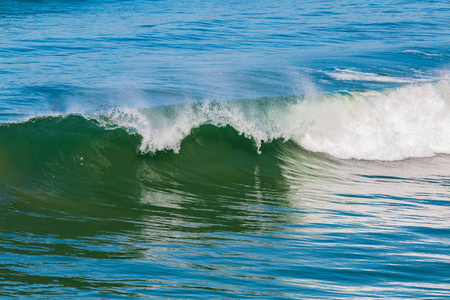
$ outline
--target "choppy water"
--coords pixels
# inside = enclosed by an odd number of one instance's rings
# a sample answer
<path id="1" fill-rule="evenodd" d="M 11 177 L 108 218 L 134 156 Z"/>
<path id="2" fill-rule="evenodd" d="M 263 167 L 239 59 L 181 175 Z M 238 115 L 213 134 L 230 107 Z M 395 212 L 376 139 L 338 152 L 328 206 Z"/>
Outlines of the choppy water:
<path id="1" fill-rule="evenodd" d="M 272 299 L 295 298 L 450 298 L 450 205 L 450 125 L 450 4 L 446 1 L 363 1 L 269 1 L 224 3 L 219 1 L 20 1 L 0 2 L 0 296 L 16 298 L 243 298 Z"/>

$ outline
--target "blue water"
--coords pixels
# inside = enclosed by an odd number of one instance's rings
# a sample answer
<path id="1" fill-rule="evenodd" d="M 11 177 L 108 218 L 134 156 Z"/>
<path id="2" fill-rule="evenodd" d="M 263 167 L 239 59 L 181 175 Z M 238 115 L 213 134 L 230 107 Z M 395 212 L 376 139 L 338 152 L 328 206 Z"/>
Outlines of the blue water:
<path id="1" fill-rule="evenodd" d="M 446 1 L 302 1 L 233 1 L 5 0 L 0 3 L 0 296 L 15 298 L 242 298 L 273 299 L 296 298 L 450 298 L 450 216 L 449 201 L 450 131 L 450 3 Z"/>

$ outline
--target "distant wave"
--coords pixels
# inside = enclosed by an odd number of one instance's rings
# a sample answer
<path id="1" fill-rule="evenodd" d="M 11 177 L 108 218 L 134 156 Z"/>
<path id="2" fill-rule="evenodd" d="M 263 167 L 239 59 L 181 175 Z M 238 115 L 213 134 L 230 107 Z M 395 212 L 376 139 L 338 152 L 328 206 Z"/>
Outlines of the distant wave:
<path id="1" fill-rule="evenodd" d="M 347 81 L 362 81 L 369 82 L 392 83 L 404 83 L 404 84 L 427 81 L 426 80 L 420 79 L 403 78 L 387 76 L 388 75 L 382 75 L 374 73 L 362 72 L 346 69 L 337 69 L 332 72 L 326 72 L 324 73 L 336 80 Z"/>
<path id="2" fill-rule="evenodd" d="M 429 53 L 417 50 L 404 50 L 400 52 L 403 53 L 408 53 L 418 55 L 428 56 L 433 57 L 441 57 L 446 55 L 431 53 Z"/>

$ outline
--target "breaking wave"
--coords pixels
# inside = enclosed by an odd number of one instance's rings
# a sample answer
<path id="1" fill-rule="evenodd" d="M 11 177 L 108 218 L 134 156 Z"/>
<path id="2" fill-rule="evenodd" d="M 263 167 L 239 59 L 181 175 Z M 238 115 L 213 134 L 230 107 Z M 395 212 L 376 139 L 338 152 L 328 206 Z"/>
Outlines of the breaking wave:
<path id="1" fill-rule="evenodd" d="M 42 160 L 53 154 L 70 153 L 80 159 L 85 150 L 106 152 L 116 149 L 118 157 L 124 147 L 132 149 L 140 155 L 160 155 L 165 152 L 182 153 L 185 139 L 193 139 L 194 130 L 199 137 L 198 147 L 207 146 L 208 141 L 218 139 L 225 142 L 220 136 L 226 133 L 234 142 L 244 144 L 248 151 L 258 153 L 264 152 L 264 146 L 288 141 L 308 151 L 322 153 L 341 159 L 384 160 L 399 160 L 415 157 L 430 157 L 441 153 L 450 154 L 450 82 L 445 80 L 436 83 L 414 84 L 383 91 L 346 92 L 331 94 L 320 94 L 304 99 L 289 97 L 266 98 L 255 100 L 220 102 L 208 102 L 143 109 L 115 108 L 101 112 L 79 115 L 74 114 L 33 118 L 19 123 L 8 123 L 0 125 L 0 139 L 4 141 L 0 147 L 0 160 L 19 159 L 18 154 Z M 220 135 L 215 138 L 211 134 Z"/>

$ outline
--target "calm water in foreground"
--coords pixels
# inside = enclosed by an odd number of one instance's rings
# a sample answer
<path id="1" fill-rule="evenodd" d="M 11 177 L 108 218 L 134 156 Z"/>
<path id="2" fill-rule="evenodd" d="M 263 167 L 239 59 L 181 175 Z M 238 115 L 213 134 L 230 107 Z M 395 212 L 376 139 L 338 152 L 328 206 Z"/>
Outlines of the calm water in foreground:
<path id="1" fill-rule="evenodd" d="M 449 1 L 311 1 L 188 1 L 6 0 L 0 4 L 0 296 L 15 298 L 228 298 L 286 299 L 293 298 L 450 298 L 450 21 Z"/>

